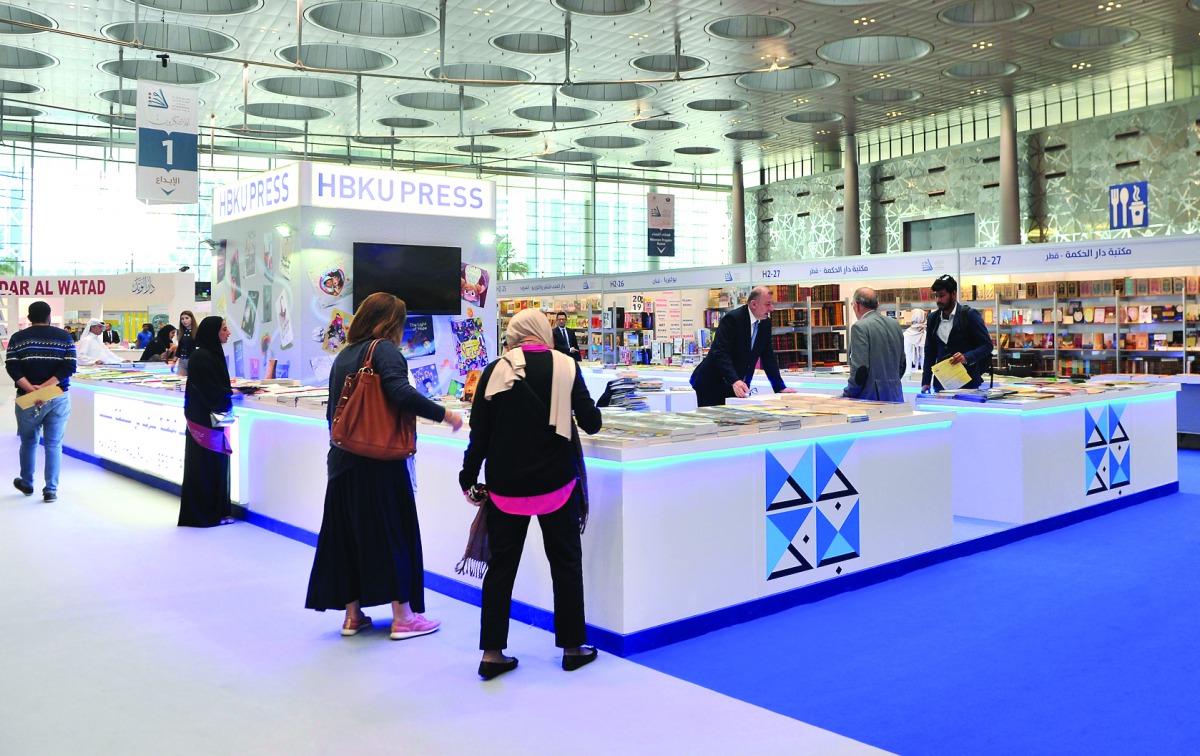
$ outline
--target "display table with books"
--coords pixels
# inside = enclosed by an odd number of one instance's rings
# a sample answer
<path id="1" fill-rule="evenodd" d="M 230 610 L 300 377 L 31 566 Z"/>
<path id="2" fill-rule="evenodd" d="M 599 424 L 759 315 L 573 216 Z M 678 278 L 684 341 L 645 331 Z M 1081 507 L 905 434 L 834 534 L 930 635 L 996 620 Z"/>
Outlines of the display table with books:
<path id="1" fill-rule="evenodd" d="M 1010 384 L 988 391 L 945 392 L 917 397 L 917 409 L 941 412 L 955 410 L 952 490 L 955 516 L 1009 523 L 1029 523 L 1107 502 L 1118 507 L 1121 499 L 1143 500 L 1171 493 L 1178 489 L 1176 442 L 1176 396 L 1179 384 L 1117 383 L 1058 384 Z"/>
<path id="2" fill-rule="evenodd" d="M 927 496 L 928 480 L 950 480 L 951 413 L 915 413 L 901 405 L 868 409 L 865 404 L 817 396 L 804 406 L 765 411 L 732 407 L 668 414 L 606 409 L 602 433 L 583 437 L 592 510 L 583 539 L 586 603 L 592 641 L 618 654 L 648 648 L 727 623 L 757 602 L 776 603 L 798 589 L 951 544 L 952 514 L 949 499 Z M 261 393 L 235 401 L 236 424 L 231 428 L 233 491 L 242 515 L 254 523 L 312 545 L 322 519 L 327 439 L 324 389 L 268 384 Z M 168 489 L 181 481 L 184 432 L 182 378 L 130 367 L 123 370 L 85 370 L 72 384 L 73 411 L 65 442 L 69 453 Z M 478 603 L 480 580 L 455 574 L 475 511 L 460 493 L 457 480 L 468 432 L 421 422 L 413 465 L 428 588 Z M 516 582 L 514 617 L 548 627 L 554 599 L 546 560 L 526 558 Z M 526 549 L 531 556 L 541 553 L 540 530 L 532 527 Z"/>
<path id="3" fill-rule="evenodd" d="M 1194 373 L 1188 374 L 1167 375 L 1132 373 L 1123 374 L 1104 374 L 1092 376 L 1091 380 L 1100 383 L 1116 381 L 1131 381 L 1158 384 L 1167 383 L 1178 384 L 1180 388 L 1177 398 L 1178 433 L 1200 434 L 1200 375 Z"/>

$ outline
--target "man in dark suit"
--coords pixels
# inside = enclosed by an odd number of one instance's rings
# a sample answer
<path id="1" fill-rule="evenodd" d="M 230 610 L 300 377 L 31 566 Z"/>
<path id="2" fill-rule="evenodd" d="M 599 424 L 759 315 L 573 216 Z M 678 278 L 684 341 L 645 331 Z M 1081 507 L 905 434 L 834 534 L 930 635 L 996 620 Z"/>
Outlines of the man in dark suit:
<path id="1" fill-rule="evenodd" d="M 932 366 L 936 363 L 949 358 L 952 364 L 963 364 L 972 378 L 965 388 L 975 388 L 981 385 L 983 371 L 990 369 L 993 343 L 980 314 L 968 305 L 958 302 L 957 296 L 958 286 L 954 278 L 946 274 L 936 279 L 931 287 L 938 308 L 927 320 L 924 365 L 922 379 L 922 392 L 928 392 L 932 389 L 941 390 L 941 385 L 932 379 Z"/>
<path id="2" fill-rule="evenodd" d="M 747 304 L 725 314 L 719 323 L 713 343 L 707 355 L 693 371 L 690 381 L 696 392 L 698 407 L 723 405 L 729 397 L 748 397 L 756 365 L 760 361 L 775 393 L 791 393 L 795 390 L 785 387 L 773 352 L 770 316 L 774 307 L 773 291 L 760 285 L 751 290 Z"/>
<path id="3" fill-rule="evenodd" d="M 113 329 L 112 324 L 106 323 L 102 338 L 103 343 L 108 344 L 119 344 L 121 340 L 120 332 Z"/>
<path id="4" fill-rule="evenodd" d="M 578 345 L 576 335 L 573 330 L 567 328 L 567 317 L 565 312 L 560 311 L 556 315 L 556 324 L 553 330 L 554 349 L 569 355 L 577 361 L 581 360 L 581 355 Z"/>

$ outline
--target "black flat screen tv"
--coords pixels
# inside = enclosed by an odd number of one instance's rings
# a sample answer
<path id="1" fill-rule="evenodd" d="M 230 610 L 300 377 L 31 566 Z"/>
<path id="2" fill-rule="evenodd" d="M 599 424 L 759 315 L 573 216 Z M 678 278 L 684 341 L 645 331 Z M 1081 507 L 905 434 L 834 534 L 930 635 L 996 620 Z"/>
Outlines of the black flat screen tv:
<path id="1" fill-rule="evenodd" d="M 461 248 L 436 246 L 356 242 L 353 246 L 353 285 L 355 310 L 370 294 L 381 291 L 393 294 L 404 301 L 409 313 L 429 315 L 458 315 L 461 311 Z"/>

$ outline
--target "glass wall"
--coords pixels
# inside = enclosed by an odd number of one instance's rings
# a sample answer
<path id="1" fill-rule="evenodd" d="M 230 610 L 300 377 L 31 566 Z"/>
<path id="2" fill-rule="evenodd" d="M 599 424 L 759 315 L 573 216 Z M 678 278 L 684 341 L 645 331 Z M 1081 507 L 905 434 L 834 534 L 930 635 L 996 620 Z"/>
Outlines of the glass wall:
<path id="1" fill-rule="evenodd" d="M 11 141 L 0 151 L 0 258 L 26 275 L 85 274 L 130 271 L 173 271 L 189 265 L 201 280 L 209 280 L 209 255 L 203 240 L 212 236 L 211 194 L 213 186 L 299 159 L 294 153 L 277 156 L 201 154 L 200 204 L 149 206 L 135 199 L 135 173 L 132 147 L 62 142 Z M 659 265 L 663 268 L 724 264 L 729 258 L 729 190 L 723 187 L 660 189 L 676 196 L 676 257 L 657 259 L 646 257 L 646 192 L 656 190 L 643 180 L 599 179 L 546 166 L 524 175 L 476 173 L 497 183 L 497 232 L 507 241 L 513 263 L 524 264 L 527 276 L 541 276 L 640 271 Z"/>

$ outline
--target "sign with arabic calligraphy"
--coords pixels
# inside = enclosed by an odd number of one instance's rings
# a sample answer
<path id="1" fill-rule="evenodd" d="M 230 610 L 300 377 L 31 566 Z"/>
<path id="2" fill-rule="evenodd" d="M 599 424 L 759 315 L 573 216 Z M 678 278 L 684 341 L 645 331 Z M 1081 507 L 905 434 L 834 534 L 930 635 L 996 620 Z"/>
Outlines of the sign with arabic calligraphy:
<path id="1" fill-rule="evenodd" d="M 199 102 L 197 90 L 143 79 L 138 81 L 136 116 L 136 195 L 138 199 L 157 204 L 185 204 L 198 202 L 198 110 Z"/>
<path id="2" fill-rule="evenodd" d="M 655 257 L 671 257 L 675 256 L 674 239 L 674 195 L 669 194 L 647 193 L 647 208 L 648 256 Z"/>
<path id="3" fill-rule="evenodd" d="M 1141 227 L 1148 227 L 1150 218 L 1148 182 L 1137 182 L 1123 185 L 1116 185 L 1109 187 L 1108 197 L 1110 224 L 1110 230 Z"/>
<path id="4" fill-rule="evenodd" d="M 846 281 L 850 283 L 897 279 L 931 280 L 944 273 L 953 273 L 955 268 L 955 251 L 950 251 L 825 258 L 796 261 L 755 263 L 753 270 L 753 280 L 758 283 Z"/>
<path id="5" fill-rule="evenodd" d="M 1148 237 L 1139 239 L 1101 240 L 1065 244 L 1042 244 L 960 250 L 962 274 L 1005 274 L 1035 272 L 1054 272 L 1080 274 L 1090 269 L 1125 269 L 1169 265 L 1181 265 L 1195 259 L 1195 241 L 1189 237 Z"/>

